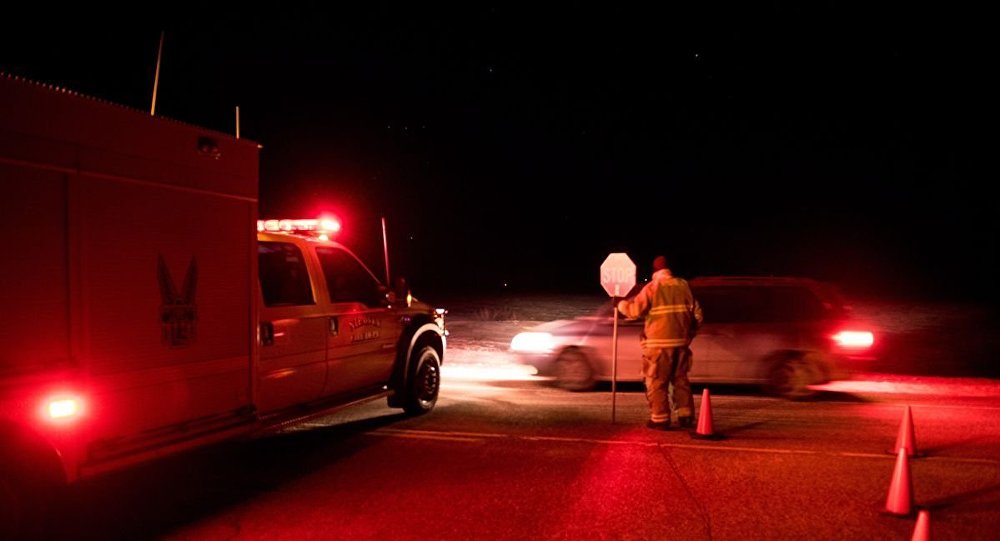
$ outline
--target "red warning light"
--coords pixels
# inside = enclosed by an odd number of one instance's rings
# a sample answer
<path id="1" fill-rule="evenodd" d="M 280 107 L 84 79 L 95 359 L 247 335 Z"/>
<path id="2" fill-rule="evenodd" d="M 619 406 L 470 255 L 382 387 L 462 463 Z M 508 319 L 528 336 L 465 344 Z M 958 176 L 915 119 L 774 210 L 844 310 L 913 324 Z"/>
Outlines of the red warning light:
<path id="1" fill-rule="evenodd" d="M 335 218 L 330 217 L 320 218 L 320 230 L 330 233 L 338 233 L 341 228 L 341 223 Z"/>
<path id="2" fill-rule="evenodd" d="M 324 217 L 319 219 L 280 219 L 258 220 L 257 225 L 258 232 L 292 233 L 306 233 L 315 235 L 324 240 L 328 240 L 330 236 L 334 235 L 339 232 L 341 228 L 341 224 L 339 220 L 333 217 Z"/>
<path id="3" fill-rule="evenodd" d="M 43 401 L 43 417 L 52 422 L 66 422 L 74 420 L 81 416 L 84 408 L 82 399 L 80 397 L 60 394 L 61 395 L 52 396 Z"/>

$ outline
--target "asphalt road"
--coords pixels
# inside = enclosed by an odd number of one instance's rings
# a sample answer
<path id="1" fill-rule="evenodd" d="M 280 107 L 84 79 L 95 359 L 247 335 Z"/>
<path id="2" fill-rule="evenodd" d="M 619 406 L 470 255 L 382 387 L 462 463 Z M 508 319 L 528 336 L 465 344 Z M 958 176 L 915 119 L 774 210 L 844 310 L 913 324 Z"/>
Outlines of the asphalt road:
<path id="1" fill-rule="evenodd" d="M 916 520 L 883 514 L 897 459 L 891 453 L 906 407 L 911 408 L 917 449 L 926 456 L 908 460 L 915 504 L 930 509 L 934 539 L 994 539 L 1000 517 L 1000 394 L 996 380 L 889 378 L 853 381 L 826 390 L 811 402 L 789 402 L 738 389 L 713 389 L 709 400 L 718 441 L 695 440 L 687 432 L 656 432 L 643 427 L 647 407 L 640 389 L 625 387 L 614 393 L 615 423 L 611 419 L 612 394 L 606 390 L 588 393 L 563 393 L 513 367 L 493 366 L 488 372 L 458 365 L 446 370 L 440 403 L 430 415 L 408 419 L 378 401 L 338 413 L 291 432 L 254 441 L 229 443 L 74 486 L 53 523 L 57 539 L 295 540 L 318 539 L 496 539 L 909 539 Z"/>

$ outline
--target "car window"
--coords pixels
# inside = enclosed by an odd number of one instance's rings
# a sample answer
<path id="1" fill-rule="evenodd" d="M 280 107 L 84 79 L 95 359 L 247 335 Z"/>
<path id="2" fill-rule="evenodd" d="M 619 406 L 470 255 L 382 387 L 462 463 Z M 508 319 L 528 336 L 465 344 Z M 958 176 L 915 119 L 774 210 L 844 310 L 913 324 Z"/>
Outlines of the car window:
<path id="1" fill-rule="evenodd" d="M 757 288 L 739 287 L 705 287 L 693 289 L 693 294 L 702 307 L 705 323 L 734 323 L 757 322 L 763 317 L 762 308 L 765 304 L 765 299 L 761 291 Z"/>
<path id="2" fill-rule="evenodd" d="M 265 307 L 281 306 L 312 305 L 315 301 L 305 261 L 299 248 L 292 243 L 272 242 L 258 242 L 258 266 L 261 289 Z"/>
<path id="3" fill-rule="evenodd" d="M 705 323 L 766 323 L 804 321 L 816 321 L 824 318 L 828 314 L 824 304 L 808 288 L 791 286 L 716 286 L 695 288 L 693 293 L 703 308 Z"/>
<path id="4" fill-rule="evenodd" d="M 352 255 L 343 249 L 332 247 L 317 247 L 316 251 L 323 270 L 330 296 L 330 302 L 360 302 L 368 306 L 377 306 L 385 297 L 380 288 L 380 284 L 362 264 Z"/>
<path id="5" fill-rule="evenodd" d="M 822 303 L 812 291 L 806 288 L 798 287 L 770 287 L 771 315 L 773 321 L 817 321 L 823 319 L 826 314 Z"/>

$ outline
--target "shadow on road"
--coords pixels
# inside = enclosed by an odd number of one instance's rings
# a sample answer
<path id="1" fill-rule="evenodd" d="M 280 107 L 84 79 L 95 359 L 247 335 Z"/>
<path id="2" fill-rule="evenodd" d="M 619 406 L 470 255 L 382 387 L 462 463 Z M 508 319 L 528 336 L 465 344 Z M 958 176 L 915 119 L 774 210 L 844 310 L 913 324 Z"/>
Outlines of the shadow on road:
<path id="1" fill-rule="evenodd" d="M 931 500 L 920 506 L 932 510 L 938 510 L 949 509 L 960 505 L 964 506 L 985 496 L 991 507 L 995 505 L 1000 495 L 1000 483 L 996 483 L 978 489 Z"/>
<path id="2" fill-rule="evenodd" d="M 404 414 L 390 410 L 387 415 L 242 441 L 225 443 L 169 458 L 97 479 L 84 481 L 67 489 L 55 507 L 54 515 L 60 519 L 53 522 L 49 538 L 63 540 L 136 540 L 157 538 L 172 530 L 217 514 L 227 508 L 239 505 L 364 450 L 372 441 L 362 435 L 407 418 Z"/>
<path id="3" fill-rule="evenodd" d="M 814 396 L 802 399 L 801 401 L 812 402 L 836 402 L 859 403 L 864 403 L 873 402 L 873 400 L 852 393 L 836 391 L 824 391 L 826 390 L 817 392 Z"/>

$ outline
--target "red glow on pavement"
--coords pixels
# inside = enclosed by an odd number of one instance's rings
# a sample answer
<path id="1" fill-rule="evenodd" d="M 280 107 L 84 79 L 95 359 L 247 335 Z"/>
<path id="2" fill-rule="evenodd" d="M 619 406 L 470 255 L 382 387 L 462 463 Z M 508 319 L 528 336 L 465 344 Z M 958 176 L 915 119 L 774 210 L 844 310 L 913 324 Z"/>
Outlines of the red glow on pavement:
<path id="1" fill-rule="evenodd" d="M 957 378 L 926 376 L 913 376 L 867 373 L 854 374 L 851 380 L 835 381 L 813 387 L 820 390 L 832 392 L 851 393 L 923 394 L 937 396 L 992 397 L 1000 396 L 1000 381 L 972 378 Z"/>
<path id="2" fill-rule="evenodd" d="M 660 450 L 640 445 L 595 445 L 592 450 L 592 454 L 582 465 L 578 475 L 566 486 L 565 492 L 570 495 L 563 509 L 549 509 L 552 515 L 550 535 L 541 535 L 537 538 L 577 537 L 572 532 L 598 532 L 603 525 L 624 523 L 630 520 L 636 497 L 657 497 L 662 494 L 657 489 L 650 493 L 650 487 L 670 484 L 665 479 L 650 479 L 650 471 L 661 471 L 662 464 L 650 469 L 650 460 L 659 460 Z M 631 440 L 640 438 L 639 431 L 649 431 L 643 427 L 634 434 L 623 435 L 623 439 Z M 663 512 L 667 512 L 668 503 L 664 499 Z"/>

